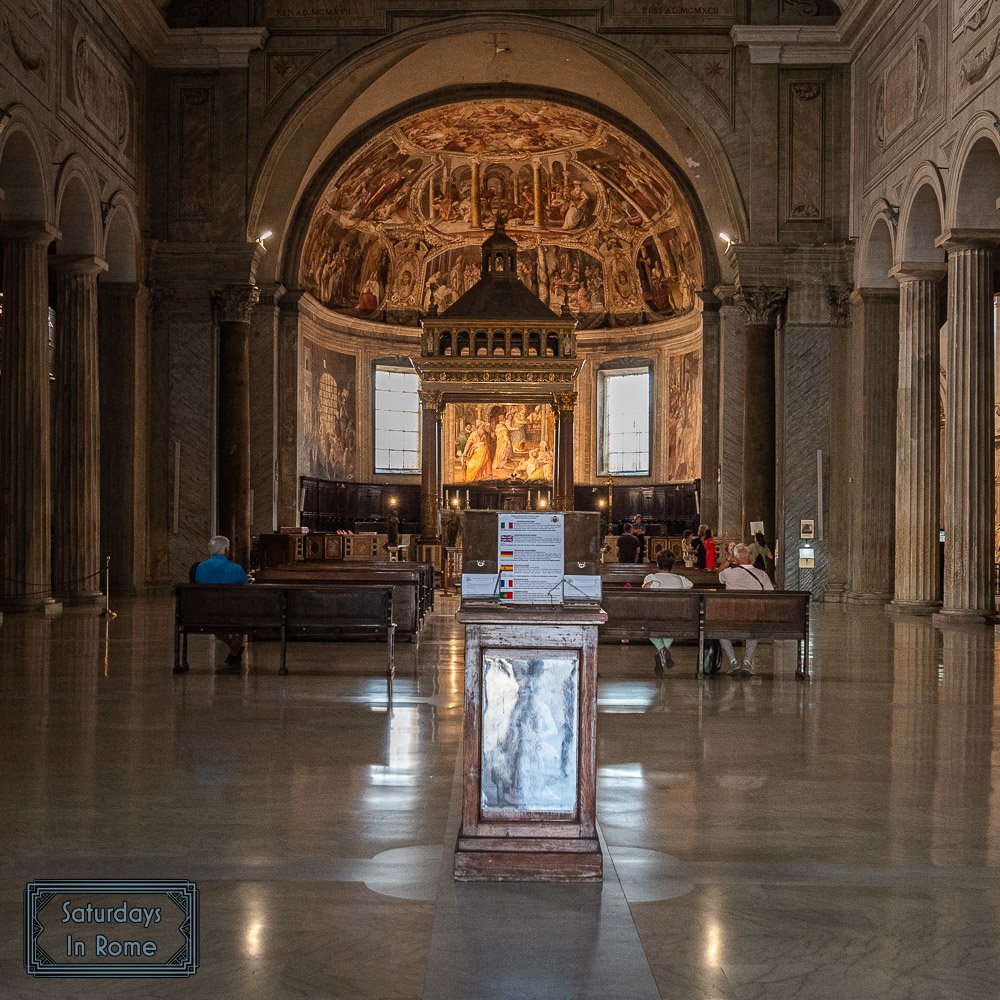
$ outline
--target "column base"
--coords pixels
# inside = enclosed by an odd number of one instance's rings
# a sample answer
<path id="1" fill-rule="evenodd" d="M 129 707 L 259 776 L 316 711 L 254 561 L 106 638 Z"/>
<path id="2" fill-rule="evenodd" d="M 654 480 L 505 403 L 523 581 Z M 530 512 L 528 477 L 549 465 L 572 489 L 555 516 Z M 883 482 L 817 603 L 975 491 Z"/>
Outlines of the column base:
<path id="1" fill-rule="evenodd" d="M 849 594 L 843 599 L 846 603 L 858 605 L 879 605 L 883 606 L 892 595 L 881 593 L 860 593 L 858 594 Z"/>
<path id="2" fill-rule="evenodd" d="M 64 594 L 56 593 L 55 596 L 65 607 L 96 607 L 103 604 L 104 600 L 104 595 L 100 592 L 82 593 Z"/>
<path id="3" fill-rule="evenodd" d="M 941 610 L 941 601 L 911 601 L 893 600 L 885 605 L 886 614 L 894 618 L 901 618 L 909 616 L 929 616 Z"/>
<path id="4" fill-rule="evenodd" d="M 947 627 L 952 626 L 992 624 L 995 620 L 995 613 L 990 610 L 961 609 L 957 610 L 951 610 L 945 609 L 932 614 L 932 621 L 935 626 Z"/>
<path id="5" fill-rule="evenodd" d="M 0 604 L 0 608 L 5 612 L 15 614 L 30 614 L 51 617 L 61 614 L 63 610 L 63 604 L 51 597 L 44 598 L 12 598 Z"/>
<path id="6" fill-rule="evenodd" d="M 846 586 L 842 584 L 836 584 L 830 585 L 828 584 L 819 600 L 826 603 L 844 603 L 847 595 Z"/>

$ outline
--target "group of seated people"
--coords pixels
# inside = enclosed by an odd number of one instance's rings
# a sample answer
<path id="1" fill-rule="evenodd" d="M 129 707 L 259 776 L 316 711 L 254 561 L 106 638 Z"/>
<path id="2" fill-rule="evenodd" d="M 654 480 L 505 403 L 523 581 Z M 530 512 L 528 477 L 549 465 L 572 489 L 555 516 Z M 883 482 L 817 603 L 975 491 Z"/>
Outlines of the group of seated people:
<path id="1" fill-rule="evenodd" d="M 719 579 L 727 590 L 775 590 L 765 567 L 767 557 L 772 556 L 761 533 L 755 536 L 755 547 L 744 543 L 730 543 L 719 566 Z M 689 578 L 674 572 L 675 556 L 671 551 L 665 550 L 657 557 L 657 571 L 646 575 L 643 582 L 643 589 L 689 589 L 694 586 Z M 746 639 L 742 662 L 738 662 L 731 639 L 721 639 L 720 645 L 728 660 L 728 675 L 754 676 L 753 656 L 759 641 L 753 639 Z M 670 650 L 673 641 L 672 637 L 650 637 L 655 649 L 655 672 L 659 674 L 675 665 Z"/>

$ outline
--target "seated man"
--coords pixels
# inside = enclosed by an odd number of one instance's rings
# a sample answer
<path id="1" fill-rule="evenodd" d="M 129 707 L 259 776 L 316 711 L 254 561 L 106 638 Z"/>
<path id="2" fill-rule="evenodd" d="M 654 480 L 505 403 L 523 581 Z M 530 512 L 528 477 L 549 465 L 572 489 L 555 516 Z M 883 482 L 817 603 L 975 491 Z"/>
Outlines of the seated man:
<path id="1" fill-rule="evenodd" d="M 673 553 L 666 549 L 657 556 L 658 572 L 645 576 L 642 589 L 691 589 L 693 585 L 690 579 L 672 572 L 675 560 Z M 649 637 L 656 650 L 654 672 L 661 675 L 665 668 L 670 669 L 675 666 L 670 650 L 672 637 Z"/>
<path id="2" fill-rule="evenodd" d="M 636 563 L 638 554 L 640 550 L 640 543 L 637 537 L 633 533 L 633 529 L 631 523 L 626 523 L 623 534 L 617 539 L 618 563 Z"/>
<path id="3" fill-rule="evenodd" d="M 221 584 L 246 585 L 248 581 L 246 574 L 242 567 L 229 559 L 229 540 L 226 536 L 216 535 L 209 540 L 209 558 L 197 564 L 194 570 L 194 582 L 198 584 Z M 239 670 L 244 649 L 244 636 L 238 635 L 216 634 L 216 638 L 228 646 L 229 654 L 226 659 L 226 665 L 235 673 Z"/>
<path id="4" fill-rule="evenodd" d="M 730 565 L 719 573 L 719 578 L 728 590 L 775 590 L 772 583 L 766 572 L 752 566 L 752 555 L 750 547 L 743 543 L 735 545 L 733 551 L 734 565 Z M 742 666 L 737 663 L 732 643 L 730 639 L 721 639 L 720 644 L 729 661 L 728 674 L 733 675 L 741 673 L 750 677 L 754 674 L 753 663 L 753 655 L 759 640 L 753 639 L 746 639 Z"/>

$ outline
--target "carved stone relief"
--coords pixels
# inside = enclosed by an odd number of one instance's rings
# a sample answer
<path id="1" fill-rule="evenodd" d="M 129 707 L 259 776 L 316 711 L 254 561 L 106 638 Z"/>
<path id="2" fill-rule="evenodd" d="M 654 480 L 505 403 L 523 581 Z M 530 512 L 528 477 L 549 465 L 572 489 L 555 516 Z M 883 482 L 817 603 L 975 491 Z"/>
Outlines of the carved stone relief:
<path id="1" fill-rule="evenodd" d="M 957 38 L 966 31 L 976 32 L 982 27 L 988 17 L 994 0 L 955 0 L 956 8 L 954 20 L 955 26 L 952 38 Z"/>
<path id="2" fill-rule="evenodd" d="M 960 86 L 964 89 L 982 80 L 988 73 L 996 57 L 1000 43 L 1000 27 L 997 27 L 986 44 L 978 48 L 962 59 L 959 68 L 959 76 Z"/>
<path id="3" fill-rule="evenodd" d="M 799 81 L 790 84 L 788 94 L 787 128 L 789 137 L 787 150 L 786 177 L 786 221 L 821 221 L 824 217 L 825 157 L 825 108 L 824 85 L 819 81 Z"/>
<path id="4" fill-rule="evenodd" d="M 85 34 L 79 32 L 73 44 L 72 60 L 73 80 L 77 100 L 89 120 L 121 150 L 127 145 L 131 129 L 131 113 L 129 92 L 118 71 L 108 62 Z"/>
<path id="5" fill-rule="evenodd" d="M 10 46 L 22 68 L 28 72 L 37 74 L 42 81 L 46 81 L 48 77 L 48 64 L 43 44 L 29 32 L 24 25 L 19 22 L 11 15 L 5 15 L 3 19 L 3 32 L 9 42 Z"/>
<path id="6" fill-rule="evenodd" d="M 678 59 L 694 74 L 711 94 L 722 109 L 731 117 L 733 113 L 733 71 L 732 54 L 727 52 L 681 51 L 663 49 L 664 54 Z"/>
<path id="7" fill-rule="evenodd" d="M 178 185 L 178 212 L 181 217 L 190 220 L 209 218 L 211 210 L 211 151 L 213 108 L 212 91 L 205 87 L 184 87 L 180 92 L 179 133 L 180 159 Z"/>
<path id="8" fill-rule="evenodd" d="M 872 125 L 872 134 L 876 153 L 881 153 L 918 120 L 927 103 L 932 83 L 931 50 L 927 26 L 922 26 L 891 63 L 883 64 L 871 81 L 871 92 L 876 93 Z"/>

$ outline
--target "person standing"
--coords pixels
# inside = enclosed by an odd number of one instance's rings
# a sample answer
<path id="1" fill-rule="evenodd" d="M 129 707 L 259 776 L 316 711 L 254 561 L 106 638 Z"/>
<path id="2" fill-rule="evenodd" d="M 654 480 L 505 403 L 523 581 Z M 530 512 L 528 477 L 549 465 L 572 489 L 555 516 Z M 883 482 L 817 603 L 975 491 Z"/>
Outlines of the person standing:
<path id="1" fill-rule="evenodd" d="M 713 537 L 712 529 L 706 528 L 703 541 L 705 556 L 704 568 L 711 571 L 717 570 L 718 558 L 717 547 Z"/>
<path id="2" fill-rule="evenodd" d="M 767 546 L 765 536 L 762 532 L 755 532 L 754 541 L 750 544 L 751 560 L 751 564 L 756 568 L 763 570 L 767 572 L 770 565 L 773 564 L 774 555 L 772 550 Z"/>
<path id="3" fill-rule="evenodd" d="M 690 579 L 672 572 L 675 560 L 673 554 L 669 550 L 665 550 L 657 556 L 657 572 L 647 575 L 643 582 L 643 589 L 691 589 L 693 585 Z M 651 636 L 650 640 L 656 649 L 654 672 L 662 675 L 664 668 L 671 669 L 675 666 L 670 649 L 673 637 Z"/>
<path id="4" fill-rule="evenodd" d="M 640 544 L 638 539 L 634 535 L 631 523 L 626 523 L 623 533 L 617 540 L 618 562 L 632 564 L 636 563 L 638 554 L 640 550 Z"/>
<path id="5" fill-rule="evenodd" d="M 736 564 L 722 570 L 718 577 L 727 590 L 774 590 L 773 584 L 765 572 L 751 565 L 751 551 L 749 546 L 743 543 L 735 545 L 733 553 Z M 756 639 L 746 639 L 742 665 L 737 662 L 731 639 L 721 639 L 720 644 L 729 661 L 728 675 L 743 674 L 747 676 L 754 676 L 753 655 L 758 643 Z"/>
<path id="6" fill-rule="evenodd" d="M 704 542 L 704 534 L 708 530 L 706 525 L 701 525 L 698 530 L 698 533 L 692 537 L 690 544 L 695 560 L 694 564 L 697 569 L 705 569 L 706 549 Z"/>
<path id="7" fill-rule="evenodd" d="M 195 566 L 193 576 L 195 584 L 208 585 L 247 585 L 248 579 L 243 567 L 229 559 L 229 539 L 225 536 L 218 535 L 210 538 L 208 546 L 210 554 L 208 558 Z M 244 635 L 219 633 L 214 636 L 227 645 L 229 652 L 225 662 L 228 672 L 239 672 L 245 646 Z"/>
<path id="8" fill-rule="evenodd" d="M 641 563 L 645 561 L 646 555 L 646 535 L 645 526 L 641 514 L 636 514 L 633 519 L 632 526 L 632 533 L 639 543 L 639 551 L 636 561 Z"/>

